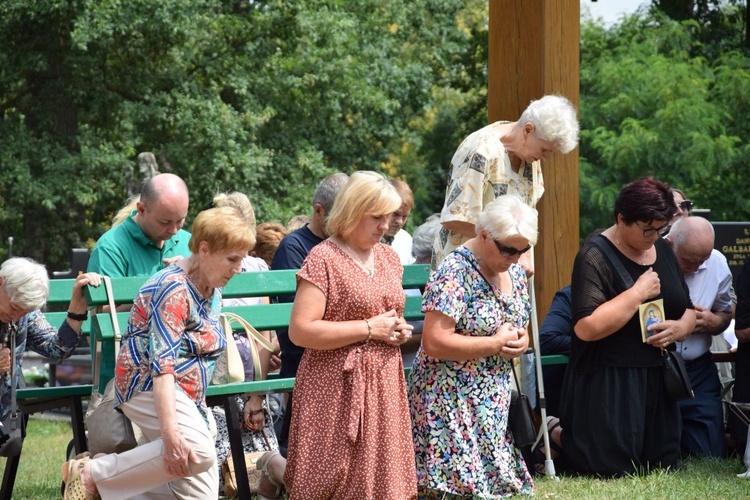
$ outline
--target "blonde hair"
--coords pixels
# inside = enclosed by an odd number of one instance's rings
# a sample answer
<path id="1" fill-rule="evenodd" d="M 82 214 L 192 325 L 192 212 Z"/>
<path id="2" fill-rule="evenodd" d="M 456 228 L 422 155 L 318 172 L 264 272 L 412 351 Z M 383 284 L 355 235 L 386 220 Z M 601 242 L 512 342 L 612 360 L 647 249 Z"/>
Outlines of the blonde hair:
<path id="1" fill-rule="evenodd" d="M 119 225 L 125 221 L 137 207 L 137 205 L 140 200 L 140 195 L 136 195 L 129 198 L 124 206 L 120 208 L 113 218 L 111 227 L 115 227 Z"/>
<path id="2" fill-rule="evenodd" d="M 256 220 L 253 208 L 248 197 L 243 193 L 235 191 L 230 193 L 219 193 L 214 196 L 213 201 L 213 207 L 223 207 L 225 206 L 235 208 L 252 228 L 255 229 L 256 225 Z"/>
<path id="3" fill-rule="evenodd" d="M 303 214 L 299 214 L 292 217 L 287 223 L 286 228 L 288 232 L 292 232 L 304 226 L 310 222 L 310 216 Z"/>
<path id="4" fill-rule="evenodd" d="M 337 196 L 335 200 L 327 221 L 327 233 L 346 239 L 353 232 L 364 216 L 368 215 L 377 217 L 394 213 L 401 206 L 402 200 L 392 183 L 382 174 L 371 171 L 359 171 L 352 174 L 347 183 Z"/>
<path id="5" fill-rule="evenodd" d="M 227 205 L 220 207 L 210 208 L 199 213 L 193 223 L 191 230 L 192 234 L 189 244 L 190 251 L 194 254 L 198 254 L 200 241 L 206 241 L 210 252 L 224 250 L 242 249 L 246 254 L 255 244 L 255 226 L 248 221 L 247 215 L 240 210 L 232 206 Z"/>
<path id="6" fill-rule="evenodd" d="M 282 224 L 275 222 L 266 222 L 258 225 L 256 236 L 256 243 L 252 251 L 255 256 L 262 259 L 270 266 L 276 251 L 281 241 L 288 233 L 287 228 Z"/>

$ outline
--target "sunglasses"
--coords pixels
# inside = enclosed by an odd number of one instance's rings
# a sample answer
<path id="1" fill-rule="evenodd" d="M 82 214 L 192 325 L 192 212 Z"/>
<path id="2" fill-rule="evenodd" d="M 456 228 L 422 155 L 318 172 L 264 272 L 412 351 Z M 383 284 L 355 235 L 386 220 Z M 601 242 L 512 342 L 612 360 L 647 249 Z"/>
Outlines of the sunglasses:
<path id="1" fill-rule="evenodd" d="M 670 222 L 658 228 L 650 227 L 643 228 L 636 220 L 635 222 L 636 226 L 642 231 L 644 238 L 650 238 L 656 234 L 662 236 L 668 233 L 671 227 Z"/>
<path id="2" fill-rule="evenodd" d="M 692 210 L 693 202 L 690 200 L 683 200 L 683 201 L 679 203 L 679 207 L 684 211 L 690 213 Z"/>
<path id="3" fill-rule="evenodd" d="M 502 245 L 498 242 L 496 240 L 492 240 L 497 248 L 499 252 L 502 256 L 509 257 L 513 257 L 517 255 L 521 255 L 525 253 L 531 249 L 531 244 L 528 245 L 524 248 L 519 250 L 515 248 Z"/>

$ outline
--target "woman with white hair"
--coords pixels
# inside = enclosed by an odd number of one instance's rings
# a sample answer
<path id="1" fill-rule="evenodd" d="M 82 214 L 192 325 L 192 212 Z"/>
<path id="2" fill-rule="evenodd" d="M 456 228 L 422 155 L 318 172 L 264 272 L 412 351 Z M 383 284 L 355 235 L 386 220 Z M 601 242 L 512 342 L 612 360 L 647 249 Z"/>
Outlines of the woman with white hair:
<path id="1" fill-rule="evenodd" d="M 508 427 L 508 414 L 511 395 L 512 359 L 521 356 L 528 347 L 527 327 L 531 310 L 525 272 L 518 262 L 521 255 L 529 250 L 537 238 L 537 212 L 516 196 L 504 195 L 487 205 L 477 221 L 475 236 L 449 254 L 431 276 L 426 286 L 422 308 L 425 315 L 422 342 L 409 379 L 409 395 L 420 498 L 464 497 L 469 498 L 499 498 L 518 493 L 533 494 L 533 483 L 527 467 Z"/>
<path id="2" fill-rule="evenodd" d="M 0 268 L 0 419 L 4 418 L 9 410 L 11 383 L 17 387 L 22 373 L 21 367 L 24 352 L 28 348 L 50 359 L 61 360 L 70 356 L 81 340 L 80 332 L 82 323 L 87 319 L 88 312 L 83 290 L 88 285 L 99 286 L 101 278 L 97 273 L 87 273 L 79 275 L 74 285 L 66 319 L 58 329 L 52 326 L 41 311 L 46 303 L 49 290 L 49 280 L 46 269 L 40 264 L 30 259 L 17 257 L 6 260 Z M 11 335 L 15 335 L 15 381 L 8 380 L 11 363 L 10 341 Z"/>
<path id="3" fill-rule="evenodd" d="M 557 151 L 566 154 L 577 146 L 579 129 L 575 108 L 569 100 L 559 95 L 548 95 L 530 103 L 517 122 L 498 121 L 470 134 L 461 144 L 451 160 L 450 177 L 447 187 L 445 201 L 441 214 L 442 227 L 434 241 L 434 254 L 433 267 L 437 266 L 451 251 L 475 235 L 475 224 L 484 207 L 500 195 L 507 194 L 517 195 L 530 207 L 534 208 L 544 192 L 541 161 L 546 161 Z M 533 264 L 522 257 L 521 262 L 529 272 L 533 272 Z"/>

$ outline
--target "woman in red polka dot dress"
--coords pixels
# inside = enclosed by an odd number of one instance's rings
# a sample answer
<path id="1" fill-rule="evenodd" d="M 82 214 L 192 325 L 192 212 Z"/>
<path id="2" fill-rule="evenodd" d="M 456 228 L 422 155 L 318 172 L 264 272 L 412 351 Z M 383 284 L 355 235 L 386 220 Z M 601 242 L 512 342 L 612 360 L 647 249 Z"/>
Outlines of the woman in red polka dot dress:
<path id="1" fill-rule="evenodd" d="M 284 481 L 292 499 L 385 499 L 400 500 L 416 498 L 416 473 L 409 412 L 400 346 L 411 337 L 411 328 L 402 317 L 405 300 L 401 282 L 403 270 L 398 255 L 380 240 L 388 227 L 390 215 L 401 206 L 401 198 L 383 175 L 363 171 L 354 173 L 336 199 L 328 219 L 329 238 L 312 249 L 298 275 L 298 287 L 290 322 L 290 340 L 305 349 L 295 383 L 295 396 Z"/>

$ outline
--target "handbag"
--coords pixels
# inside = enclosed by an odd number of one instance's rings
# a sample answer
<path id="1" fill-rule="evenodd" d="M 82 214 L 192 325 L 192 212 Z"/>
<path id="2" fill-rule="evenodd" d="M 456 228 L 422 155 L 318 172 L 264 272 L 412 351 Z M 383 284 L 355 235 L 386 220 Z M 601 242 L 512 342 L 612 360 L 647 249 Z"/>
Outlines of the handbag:
<path id="1" fill-rule="evenodd" d="M 662 349 L 664 379 L 667 392 L 671 398 L 677 401 L 681 400 L 694 398 L 694 392 L 682 357 L 678 352 Z"/>
<path id="2" fill-rule="evenodd" d="M 219 385 L 244 381 L 244 368 L 234 336 L 231 321 L 225 314 L 220 314 L 220 320 L 226 341 L 226 346 L 224 350 L 217 358 L 214 373 L 211 380 L 211 385 Z"/>
<path id="3" fill-rule="evenodd" d="M 677 351 L 662 349 L 663 371 L 663 375 L 667 392 L 671 398 L 677 401 L 683 399 L 694 398 L 692 386 L 682 357 Z M 609 246 L 598 238 L 594 238 L 592 241 L 603 253 L 608 258 L 615 268 L 628 289 L 634 285 L 633 279 L 626 271 L 620 260 L 616 257 Z"/>
<path id="4" fill-rule="evenodd" d="M 115 377 L 107 383 L 103 393 L 99 391 L 100 379 L 101 349 L 101 342 L 97 339 L 94 350 L 94 367 L 92 395 L 84 419 L 88 432 L 88 447 L 91 454 L 103 453 L 107 454 L 118 453 L 132 449 L 137 445 L 137 441 L 132 424 L 126 415 L 115 409 Z M 111 279 L 106 276 L 102 276 L 109 301 L 110 314 L 115 338 L 115 356 L 119 350 L 121 337 L 112 290 Z"/>
<path id="5" fill-rule="evenodd" d="M 0 456 L 11 457 L 20 455 L 24 439 L 26 434 L 25 429 L 25 423 L 22 411 L 17 407 L 16 390 L 16 359 L 15 361 L 16 335 L 15 328 L 11 327 L 10 336 L 11 365 L 9 374 L 11 383 L 10 391 L 11 397 L 9 412 L 2 421 L 2 428 L 0 428 Z"/>
<path id="6" fill-rule="evenodd" d="M 511 398 L 508 415 L 508 426 L 512 434 L 515 445 L 519 448 L 530 446 L 535 442 L 537 434 L 534 423 L 533 411 L 528 396 L 522 392 L 518 379 L 515 375 L 515 370 L 513 367 L 513 375 L 517 390 L 511 390 Z"/>
<path id="7" fill-rule="evenodd" d="M 227 312 L 220 314 L 220 319 L 227 341 L 226 357 L 220 355 L 211 383 L 216 384 L 222 384 L 232 382 L 244 382 L 244 366 L 234 337 L 232 324 L 237 323 L 243 328 L 247 336 L 256 380 L 263 380 L 261 364 L 256 342 L 269 351 L 273 353 L 277 352 L 275 345 L 270 342 L 247 321 L 236 313 Z"/>
<path id="8" fill-rule="evenodd" d="M 267 450 L 247 453 L 244 454 L 245 461 L 249 483 L 249 489 L 251 493 L 257 493 L 263 471 L 257 469 L 256 465 L 258 461 L 267 451 L 271 451 L 271 447 L 263 429 L 260 430 L 262 436 L 266 444 Z M 236 479 L 234 461 L 230 452 L 222 465 L 222 475 L 224 479 L 224 495 L 228 497 L 234 497 L 238 496 L 238 491 Z"/>

